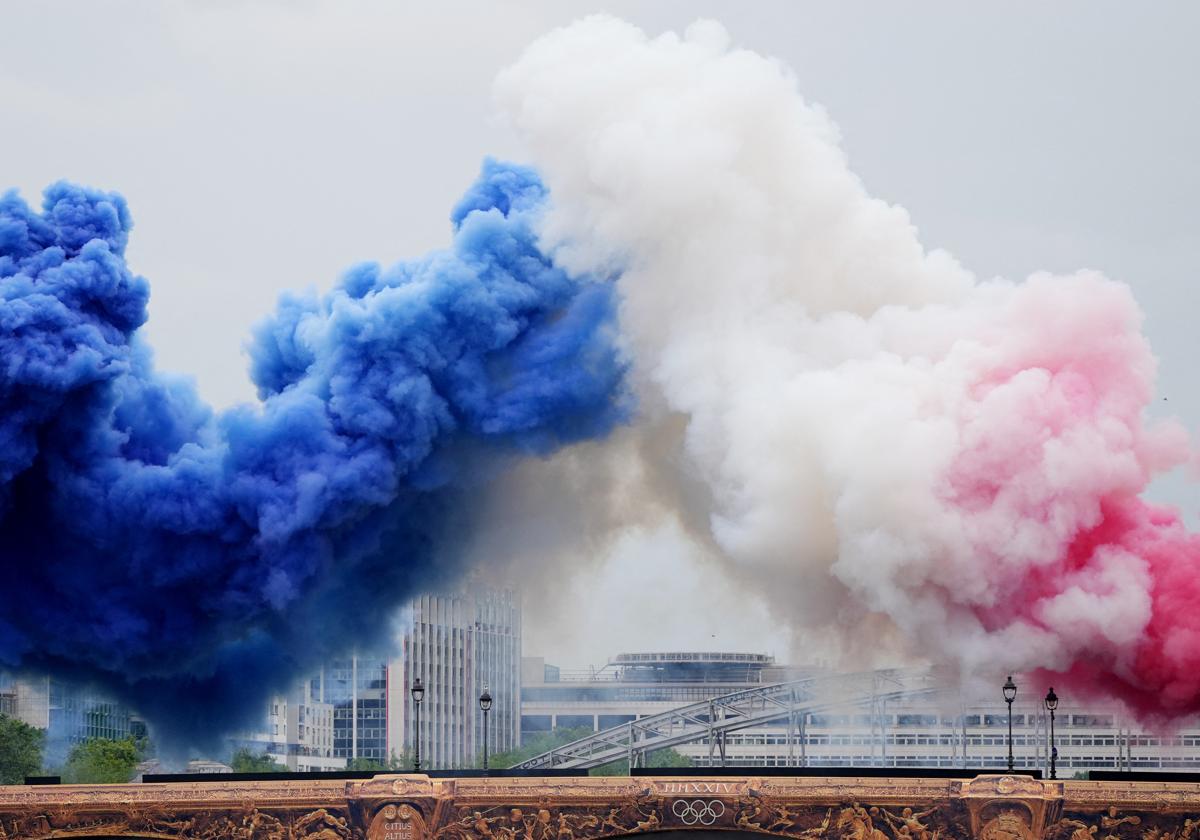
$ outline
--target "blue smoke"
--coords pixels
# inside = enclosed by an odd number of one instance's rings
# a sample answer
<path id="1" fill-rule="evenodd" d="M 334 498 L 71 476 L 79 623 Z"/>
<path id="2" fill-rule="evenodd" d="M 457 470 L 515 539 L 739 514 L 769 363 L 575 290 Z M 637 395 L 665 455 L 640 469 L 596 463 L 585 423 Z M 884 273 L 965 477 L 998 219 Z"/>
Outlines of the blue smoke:
<path id="1" fill-rule="evenodd" d="M 216 414 L 199 400 L 190 382 L 158 373 L 137 331 L 147 319 L 148 283 L 128 270 L 123 255 L 132 221 L 122 197 L 61 182 L 47 189 L 40 215 L 11 192 L 0 199 L 0 592 L 0 667 L 42 671 L 99 685 L 145 714 L 161 737 L 177 745 L 210 745 L 215 736 L 259 722 L 266 695 L 323 659 L 385 634 L 393 608 L 405 597 L 456 573 L 480 494 L 511 458 L 606 434 L 626 413 L 621 361 L 613 343 L 613 285 L 569 275 L 538 249 L 534 226 L 547 192 L 533 170 L 490 161 L 452 214 L 452 248 L 387 268 L 371 263 L 356 266 L 326 295 L 287 296 L 253 335 L 250 372 L 261 402 Z"/>

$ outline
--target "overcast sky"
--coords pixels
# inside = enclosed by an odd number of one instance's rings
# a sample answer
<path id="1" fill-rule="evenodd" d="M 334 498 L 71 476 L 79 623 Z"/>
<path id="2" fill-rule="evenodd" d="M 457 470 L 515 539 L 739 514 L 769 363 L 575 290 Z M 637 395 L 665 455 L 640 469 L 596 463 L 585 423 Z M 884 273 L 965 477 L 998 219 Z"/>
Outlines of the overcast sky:
<path id="1" fill-rule="evenodd" d="M 1132 286 L 1147 315 L 1147 331 L 1161 361 L 1159 411 L 1180 417 L 1194 433 L 1200 426 L 1200 398 L 1192 384 L 1200 334 L 1194 326 L 1200 265 L 1200 95 L 1200 5 L 1083 2 L 978 4 L 741 3 L 441 3 L 260 2 L 59 3 L 0 1 L 0 162 L 0 187 L 17 187 L 32 201 L 46 184 L 62 177 L 125 193 L 137 222 L 129 249 L 130 264 L 153 283 L 149 335 L 161 367 L 194 375 L 203 394 L 218 406 L 252 398 L 241 348 L 249 329 L 287 288 L 327 287 L 344 267 L 367 258 L 389 262 L 447 244 L 449 209 L 486 154 L 522 160 L 522 149 L 489 105 L 491 79 L 537 35 L 593 11 L 617 13 L 655 34 L 709 16 L 723 21 L 737 45 L 782 58 L 796 71 L 805 96 L 824 105 L 841 127 L 851 163 L 873 194 L 908 208 L 927 246 L 947 248 L 980 277 L 1095 268 Z M 695 604 L 648 621 L 607 622 L 603 636 L 555 627 L 558 616 L 619 600 L 636 551 L 616 557 L 605 580 L 583 582 L 552 611 L 527 603 L 527 652 L 575 662 L 601 661 L 619 648 L 709 647 L 783 650 L 751 602 L 738 604 L 736 628 L 717 609 L 723 582 L 670 557 L 654 574 Z M 1183 506 L 1194 522 L 1200 496 L 1182 479 L 1156 485 L 1155 496 Z"/>

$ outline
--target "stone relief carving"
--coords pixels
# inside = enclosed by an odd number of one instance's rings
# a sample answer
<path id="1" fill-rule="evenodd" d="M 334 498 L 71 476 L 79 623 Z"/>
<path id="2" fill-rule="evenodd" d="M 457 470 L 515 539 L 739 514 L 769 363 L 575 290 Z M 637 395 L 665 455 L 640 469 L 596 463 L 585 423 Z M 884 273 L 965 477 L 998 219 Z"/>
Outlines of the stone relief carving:
<path id="1" fill-rule="evenodd" d="M 66 810 L 27 813 L 22 815 L 7 815 L 0 822 L 0 840 L 39 840 L 46 838 L 103 836 L 108 837 L 127 835 L 175 840 L 362 840 L 362 831 L 350 825 L 346 817 L 322 808 L 307 812 L 274 814 L 251 807 L 232 812 L 199 812 L 188 815 L 170 811 L 156 812 L 143 808 L 133 809 L 121 814 L 78 815 Z"/>
<path id="2" fill-rule="evenodd" d="M 980 840 L 1033 840 L 1034 834 L 1027 820 L 1026 814 L 1018 809 L 1000 809 L 997 813 L 984 823 L 980 831 Z"/>
<path id="3" fill-rule="evenodd" d="M 796 840 L 1200 840 L 1200 785 L 1170 784 L 1042 782 L 1025 777 L 999 775 L 957 780 L 720 777 L 706 780 L 674 778 L 498 778 L 446 780 L 404 775 L 362 781 L 313 781 L 0 788 L 0 840 L 49 840 L 53 838 L 136 837 L 163 840 L 594 840 L 666 830 L 723 829 L 782 836 Z"/>
<path id="4" fill-rule="evenodd" d="M 1089 812 L 1070 810 L 1047 831 L 1046 840 L 1198 840 L 1200 836 L 1200 800 L 1190 812 L 1163 813 L 1160 808 L 1139 813 L 1129 813 L 1111 805 L 1106 809 Z"/>

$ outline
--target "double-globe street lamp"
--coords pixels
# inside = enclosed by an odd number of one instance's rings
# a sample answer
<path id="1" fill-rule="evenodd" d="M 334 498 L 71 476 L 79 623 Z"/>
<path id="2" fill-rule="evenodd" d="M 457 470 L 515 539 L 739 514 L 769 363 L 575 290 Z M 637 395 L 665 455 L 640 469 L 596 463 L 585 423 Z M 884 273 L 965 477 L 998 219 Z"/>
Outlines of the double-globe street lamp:
<path id="1" fill-rule="evenodd" d="M 1012 730 L 1012 704 L 1017 693 L 1017 687 L 1013 680 L 1011 675 L 1009 675 L 1006 682 L 1002 688 L 1005 701 L 1008 707 L 1008 769 L 1011 773 L 1014 769 L 1013 743 Z"/>
<path id="2" fill-rule="evenodd" d="M 1044 700 L 1044 706 L 1049 711 L 1050 717 L 1050 779 L 1056 779 L 1056 768 L 1057 750 L 1055 742 L 1054 726 L 1055 720 L 1055 712 L 1057 708 L 1059 699 L 1051 686 Z"/>
<path id="3" fill-rule="evenodd" d="M 411 695 L 414 702 L 415 714 L 414 761 L 414 766 L 415 772 L 420 772 L 420 706 L 424 698 L 425 690 L 420 677 L 416 677 L 411 689 Z"/>
<path id="4" fill-rule="evenodd" d="M 479 698 L 479 706 L 483 713 L 483 768 L 486 773 L 489 769 L 488 744 L 488 714 L 491 708 L 493 700 L 486 685 L 483 691 Z"/>

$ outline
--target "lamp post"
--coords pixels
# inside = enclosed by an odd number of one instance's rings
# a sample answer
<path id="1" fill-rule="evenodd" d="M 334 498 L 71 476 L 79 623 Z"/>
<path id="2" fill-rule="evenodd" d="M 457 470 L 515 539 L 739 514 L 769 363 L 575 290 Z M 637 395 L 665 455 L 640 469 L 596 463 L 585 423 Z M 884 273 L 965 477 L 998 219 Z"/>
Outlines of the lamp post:
<path id="1" fill-rule="evenodd" d="M 1050 715 L 1050 779 L 1056 779 L 1056 765 L 1057 751 L 1054 732 L 1055 713 L 1059 699 L 1051 686 L 1044 700 L 1044 705 Z"/>
<path id="2" fill-rule="evenodd" d="M 1012 704 L 1015 698 L 1017 691 L 1017 687 L 1013 680 L 1011 675 L 1009 675 L 1006 682 L 1002 688 L 1005 701 L 1008 707 L 1008 769 L 1011 773 L 1014 769 L 1014 764 L 1012 730 Z"/>
<path id="3" fill-rule="evenodd" d="M 486 685 L 483 691 L 479 698 L 479 706 L 483 713 L 483 768 L 486 774 L 489 768 L 488 765 L 488 715 L 493 701 Z"/>
<path id="4" fill-rule="evenodd" d="M 424 698 L 425 690 L 420 677 L 417 676 L 411 689 L 411 695 L 414 702 L 415 714 L 414 762 L 414 768 L 415 772 L 420 772 L 421 767 L 420 758 L 420 706 Z"/>

